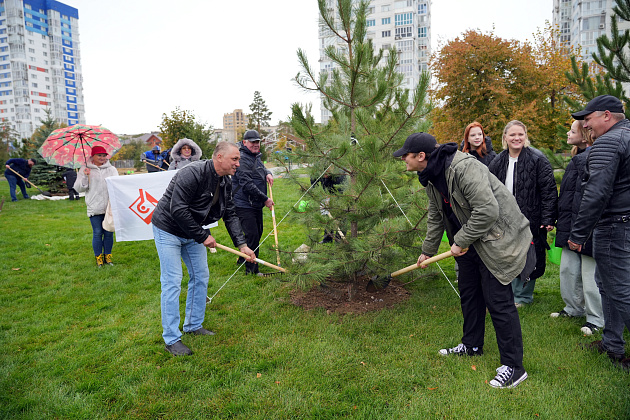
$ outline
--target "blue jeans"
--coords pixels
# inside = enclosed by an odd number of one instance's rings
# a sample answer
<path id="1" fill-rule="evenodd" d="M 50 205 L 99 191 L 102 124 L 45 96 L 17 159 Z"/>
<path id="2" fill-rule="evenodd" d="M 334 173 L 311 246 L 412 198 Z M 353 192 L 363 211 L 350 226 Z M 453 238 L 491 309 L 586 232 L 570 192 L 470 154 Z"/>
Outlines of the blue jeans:
<path id="1" fill-rule="evenodd" d="M 593 235 L 593 255 L 596 262 L 595 279 L 600 291 L 605 326 L 602 335 L 602 345 L 609 352 L 621 354 L 625 353 L 625 342 L 623 338 L 624 326 L 630 328 L 630 223 L 612 223 L 596 226 Z"/>
<path id="2" fill-rule="evenodd" d="M 24 181 L 21 179 L 11 175 L 5 174 L 5 178 L 6 178 L 9 184 L 11 200 L 15 202 L 17 201 L 16 192 L 16 186 L 19 186 L 22 194 L 25 199 L 29 199 L 29 195 L 27 194 Z"/>
<path id="3" fill-rule="evenodd" d="M 102 228 L 102 223 L 106 215 L 102 214 L 100 215 L 95 215 L 90 217 L 90 222 L 92 226 L 93 231 L 93 235 L 92 244 L 95 257 L 102 254 L 111 254 L 113 246 L 113 233 Z"/>
<path id="4" fill-rule="evenodd" d="M 172 345 L 181 339 L 182 334 L 179 329 L 180 320 L 179 303 L 183 273 L 181 261 L 186 265 L 189 275 L 188 288 L 183 329 L 185 333 L 195 331 L 202 327 L 205 315 L 206 300 L 209 276 L 206 247 L 190 239 L 186 239 L 173 235 L 153 226 L 154 239 L 160 261 L 161 301 L 161 315 L 163 330 L 163 338 L 166 345 Z"/>

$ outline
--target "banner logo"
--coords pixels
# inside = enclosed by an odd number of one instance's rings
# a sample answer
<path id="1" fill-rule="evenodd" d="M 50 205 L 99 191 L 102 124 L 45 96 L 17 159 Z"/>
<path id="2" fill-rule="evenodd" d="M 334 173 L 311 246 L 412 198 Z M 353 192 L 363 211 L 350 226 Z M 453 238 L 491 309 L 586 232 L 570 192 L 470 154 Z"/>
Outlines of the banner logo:
<path id="1" fill-rule="evenodd" d="M 147 192 L 143 189 L 139 189 L 139 196 L 132 204 L 129 208 L 134 213 L 148 225 L 151 223 L 152 214 L 154 210 L 157 205 L 158 201 Z"/>

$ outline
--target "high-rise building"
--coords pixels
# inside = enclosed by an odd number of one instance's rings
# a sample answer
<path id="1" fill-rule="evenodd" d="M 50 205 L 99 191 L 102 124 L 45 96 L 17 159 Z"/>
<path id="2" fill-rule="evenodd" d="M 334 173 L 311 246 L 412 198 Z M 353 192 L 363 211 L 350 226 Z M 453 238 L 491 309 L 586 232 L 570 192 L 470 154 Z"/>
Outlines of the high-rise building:
<path id="1" fill-rule="evenodd" d="M 398 71 L 405 76 L 403 87 L 412 90 L 419 84 L 421 72 L 427 70 L 430 53 L 431 19 L 431 0 L 371 0 L 368 12 L 368 38 L 372 40 L 376 52 L 381 48 L 386 52 L 395 47 L 399 55 Z M 333 62 L 327 59 L 324 54 L 325 48 L 338 42 L 336 37 L 329 31 L 324 23 L 320 22 L 319 27 L 320 55 L 320 72 L 331 72 L 334 68 Z M 326 123 L 332 115 L 330 111 L 325 108 L 322 102 L 321 111 L 322 123 Z M 329 9 L 335 10 L 336 0 L 327 0 Z"/>
<path id="2" fill-rule="evenodd" d="M 581 47 L 582 60 L 588 63 L 594 62 L 591 55 L 597 51 L 597 38 L 603 35 L 611 36 L 610 19 L 613 14 L 613 9 L 616 4 L 614 0 L 553 0 L 553 25 L 559 29 L 559 39 L 561 43 L 574 48 Z M 619 19 L 617 28 L 621 31 L 630 28 L 630 23 Z"/>
<path id="3" fill-rule="evenodd" d="M 249 123 L 249 118 L 247 114 L 243 113 L 243 109 L 237 109 L 232 112 L 224 114 L 223 119 L 222 140 L 236 143 L 242 140 L 242 136 L 246 130 Z"/>
<path id="4" fill-rule="evenodd" d="M 41 125 L 40 119 L 45 119 L 45 109 L 50 109 L 54 118 L 58 121 L 69 125 L 85 123 L 78 23 L 78 10 L 60 2 L 52 0 L 0 0 L 0 121 L 7 122 L 19 133 L 20 138 L 30 137 L 36 128 Z"/>

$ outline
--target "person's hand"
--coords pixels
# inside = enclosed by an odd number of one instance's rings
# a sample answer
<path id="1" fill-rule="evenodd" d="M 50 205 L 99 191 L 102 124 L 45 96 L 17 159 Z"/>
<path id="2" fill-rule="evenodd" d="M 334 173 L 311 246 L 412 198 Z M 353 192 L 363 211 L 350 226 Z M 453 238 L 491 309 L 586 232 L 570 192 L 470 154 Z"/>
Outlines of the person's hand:
<path id="1" fill-rule="evenodd" d="M 582 245 L 577 244 L 569 240 L 567 241 L 568 243 L 569 249 L 576 252 L 581 252 L 582 249 Z"/>
<path id="2" fill-rule="evenodd" d="M 269 198 L 265 201 L 264 205 L 270 209 L 271 209 L 271 207 L 275 205 L 274 201 Z"/>
<path id="3" fill-rule="evenodd" d="M 455 244 L 453 244 L 451 248 L 451 252 L 455 258 L 456 257 L 466 254 L 465 253 L 469 250 L 465 249 L 462 249 L 459 245 Z"/>
<path id="4" fill-rule="evenodd" d="M 239 250 L 250 258 L 245 259 L 249 262 L 252 263 L 258 263 L 255 261 L 256 257 L 255 253 L 248 247 L 246 246 L 242 248 Z"/>
<path id="5" fill-rule="evenodd" d="M 8 169 L 11 169 L 10 165 L 6 165 L 4 166 Z"/>
<path id="6" fill-rule="evenodd" d="M 84 170 L 85 175 L 89 175 L 91 171 L 89 167 L 88 169 L 87 166 Z"/>
<path id="7" fill-rule="evenodd" d="M 554 227 L 553 225 L 542 225 L 539 227 L 544 228 L 548 231 L 547 232 L 553 231 Z"/>
<path id="8" fill-rule="evenodd" d="M 269 174 L 266 177 L 267 182 L 272 188 L 273 184 L 273 175 Z"/>
<path id="9" fill-rule="evenodd" d="M 216 241 L 213 237 L 212 235 L 209 235 L 203 243 L 203 245 L 209 248 L 216 248 Z"/>
<path id="10" fill-rule="evenodd" d="M 418 259 L 417 264 L 419 266 L 421 266 L 421 263 L 426 260 L 430 258 L 430 257 L 424 254 L 421 254 Z M 423 266 L 422 268 L 427 268 L 427 266 Z"/>

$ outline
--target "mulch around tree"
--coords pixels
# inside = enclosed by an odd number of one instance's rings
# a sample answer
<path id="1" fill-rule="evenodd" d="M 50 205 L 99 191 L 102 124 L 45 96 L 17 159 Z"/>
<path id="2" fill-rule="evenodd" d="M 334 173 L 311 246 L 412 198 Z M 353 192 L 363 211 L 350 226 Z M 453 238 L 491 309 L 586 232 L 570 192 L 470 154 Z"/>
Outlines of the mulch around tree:
<path id="1" fill-rule="evenodd" d="M 325 308 L 327 313 L 350 314 L 360 314 L 392 307 L 409 299 L 411 293 L 402 287 L 400 282 L 394 279 L 390 282 L 389 286 L 376 292 L 367 292 L 366 287 L 371 277 L 365 275 L 354 283 L 327 282 L 325 286 L 317 285 L 306 291 L 299 289 L 293 290 L 290 294 L 292 303 L 307 310 L 318 308 Z"/>

